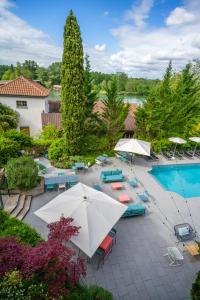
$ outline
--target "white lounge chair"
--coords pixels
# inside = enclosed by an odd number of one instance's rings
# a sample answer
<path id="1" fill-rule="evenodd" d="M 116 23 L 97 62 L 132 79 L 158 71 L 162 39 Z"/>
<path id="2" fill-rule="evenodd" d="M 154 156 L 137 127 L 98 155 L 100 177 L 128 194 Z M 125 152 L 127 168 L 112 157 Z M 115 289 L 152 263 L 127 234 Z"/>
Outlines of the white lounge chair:
<path id="1" fill-rule="evenodd" d="M 168 265 L 173 266 L 177 266 L 181 265 L 181 263 L 184 259 L 183 255 L 182 254 L 178 248 L 176 247 L 168 247 L 167 249 L 167 253 L 163 255 L 165 256 L 168 256 L 170 260 L 170 264 Z"/>

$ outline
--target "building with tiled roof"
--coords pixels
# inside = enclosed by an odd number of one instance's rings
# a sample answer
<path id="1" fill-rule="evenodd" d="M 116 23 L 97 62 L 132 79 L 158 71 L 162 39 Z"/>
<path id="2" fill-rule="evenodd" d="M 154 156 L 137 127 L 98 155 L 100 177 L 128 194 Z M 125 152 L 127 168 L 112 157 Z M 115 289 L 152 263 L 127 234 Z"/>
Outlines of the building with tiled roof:
<path id="1" fill-rule="evenodd" d="M 3 82 L 0 86 L 0 102 L 10 107 L 19 113 L 19 130 L 23 131 L 33 136 L 37 134 L 41 131 L 42 127 L 42 122 L 41 115 L 43 111 L 48 111 L 48 98 L 50 90 L 46 88 L 37 82 L 26 78 L 21 76 L 13 80 L 7 82 Z"/>
<path id="2" fill-rule="evenodd" d="M 17 96 L 36 97 L 46 97 L 49 95 L 50 91 L 50 90 L 46 88 L 37 82 L 34 81 L 26 78 L 22 76 L 19 77 L 0 86 L 0 95 L 11 96 Z"/>
<path id="3" fill-rule="evenodd" d="M 54 112 L 50 113 L 42 113 L 42 122 L 43 126 L 45 126 L 49 124 L 53 124 L 57 126 L 59 128 L 61 128 L 61 115 L 59 112 L 59 101 L 57 101 L 57 106 L 55 106 L 55 103 L 56 102 L 52 103 L 51 102 L 50 100 L 50 106 L 49 106 L 53 112 L 53 108 L 55 108 Z M 128 135 L 134 133 L 135 121 L 134 115 L 138 108 L 138 105 L 133 103 L 131 104 L 130 105 L 130 109 L 127 117 L 125 121 L 125 131 Z M 97 114 L 101 115 L 103 111 L 104 105 L 102 101 L 99 101 L 95 104 L 94 108 L 94 112 L 99 113 Z M 54 104 L 54 106 L 52 105 L 53 104 Z"/>

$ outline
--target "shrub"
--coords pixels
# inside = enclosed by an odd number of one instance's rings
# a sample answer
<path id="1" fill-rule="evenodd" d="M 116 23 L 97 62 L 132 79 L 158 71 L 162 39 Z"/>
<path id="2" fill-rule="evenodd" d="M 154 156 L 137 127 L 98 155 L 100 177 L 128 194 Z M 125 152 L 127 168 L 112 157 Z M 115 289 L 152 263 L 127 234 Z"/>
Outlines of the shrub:
<path id="1" fill-rule="evenodd" d="M 1 138 L 0 136 L 0 166 L 1 166 L 5 165 L 10 158 L 13 158 L 19 156 L 20 152 L 19 153 L 20 148 L 20 144 L 15 141 L 8 138 L 6 138 L 2 136 Z"/>
<path id="2" fill-rule="evenodd" d="M 37 141 L 46 145 L 49 146 L 57 139 L 61 138 L 62 136 L 62 131 L 53 124 L 47 124 L 43 129 Z"/>
<path id="3" fill-rule="evenodd" d="M 21 146 L 19 147 L 30 147 L 32 144 L 32 138 L 14 129 L 13 129 L 6 131 L 4 134 L 5 137 L 15 141 Z"/>
<path id="4" fill-rule="evenodd" d="M 76 252 L 68 246 L 66 246 L 72 237 L 78 234 L 80 227 L 74 226 L 72 225 L 73 219 L 69 218 L 61 218 L 59 222 L 52 223 L 48 225 L 49 231 L 48 240 L 39 243 L 34 247 L 27 245 L 21 244 L 13 237 L 0 239 L 0 276 L 3 276 L 14 269 L 20 272 L 20 276 L 25 280 L 32 280 L 46 284 L 48 288 L 48 294 L 50 298 L 57 299 L 61 296 L 67 295 L 70 293 L 70 289 L 77 285 L 82 275 L 84 277 L 86 273 L 84 260 L 79 256 L 77 256 Z"/>
<path id="5" fill-rule="evenodd" d="M 93 285 L 91 286 L 77 286 L 77 288 L 72 291 L 71 295 L 66 299 L 68 300 L 107 300 L 112 300 L 113 298 L 112 294 L 101 287 L 100 287 Z"/>
<path id="6" fill-rule="evenodd" d="M 39 283 L 37 284 L 32 282 L 31 280 L 27 281 L 21 279 L 18 271 L 13 271 L 9 273 L 8 273 L 0 279 L 0 299 L 15 300 L 48 300 L 47 292 L 47 288 L 45 284 Z"/>
<path id="7" fill-rule="evenodd" d="M 48 158 L 52 161 L 58 161 L 63 159 L 65 155 L 66 151 L 66 147 L 65 142 L 63 138 L 58 139 L 54 140 L 49 148 L 48 153 Z"/>
<path id="8" fill-rule="evenodd" d="M 107 137 L 106 136 L 88 135 L 87 135 L 84 140 L 81 149 L 81 154 L 85 155 L 90 154 L 99 154 L 108 150 L 112 150 L 110 148 L 110 143 Z"/>
<path id="9" fill-rule="evenodd" d="M 191 294 L 192 300 L 199 300 L 200 298 L 200 272 L 199 272 L 195 281 L 192 285 Z"/>
<path id="10" fill-rule="evenodd" d="M 8 237 L 15 236 L 19 242 L 20 242 L 34 246 L 38 243 L 36 242 L 42 241 L 42 239 L 35 229 L 31 228 L 30 226 L 15 218 L 11 218 L 6 212 L 1 209 L 0 210 L 0 236 L 3 237 Z"/>
<path id="11" fill-rule="evenodd" d="M 172 143 L 167 139 L 161 139 L 159 140 L 153 140 L 151 144 L 152 147 L 155 152 L 158 153 L 162 150 L 160 149 L 165 150 L 170 150 L 172 146 Z"/>
<path id="12" fill-rule="evenodd" d="M 17 188 L 21 190 L 28 190 L 34 187 L 38 184 L 39 181 L 37 164 L 35 163 L 33 159 L 29 157 L 24 156 L 14 159 L 10 159 L 7 164 L 6 167 L 6 172 L 8 187 L 9 189 L 13 189 Z"/>

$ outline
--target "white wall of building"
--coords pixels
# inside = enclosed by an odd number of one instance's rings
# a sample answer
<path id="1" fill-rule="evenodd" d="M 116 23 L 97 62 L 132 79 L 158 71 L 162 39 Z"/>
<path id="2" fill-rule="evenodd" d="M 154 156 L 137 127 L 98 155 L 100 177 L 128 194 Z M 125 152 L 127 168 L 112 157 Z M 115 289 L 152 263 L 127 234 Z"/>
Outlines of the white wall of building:
<path id="1" fill-rule="evenodd" d="M 0 102 L 10 107 L 19 113 L 20 117 L 19 118 L 19 126 L 18 130 L 21 127 L 29 127 L 30 129 L 30 136 L 34 136 L 40 133 L 42 126 L 41 114 L 43 111 L 48 112 L 48 104 L 47 97 L 43 98 L 34 97 L 36 98 L 28 97 L 13 96 L 15 97 L 0 95 Z M 27 108 L 17 108 L 16 100 L 17 101 L 27 101 Z"/>

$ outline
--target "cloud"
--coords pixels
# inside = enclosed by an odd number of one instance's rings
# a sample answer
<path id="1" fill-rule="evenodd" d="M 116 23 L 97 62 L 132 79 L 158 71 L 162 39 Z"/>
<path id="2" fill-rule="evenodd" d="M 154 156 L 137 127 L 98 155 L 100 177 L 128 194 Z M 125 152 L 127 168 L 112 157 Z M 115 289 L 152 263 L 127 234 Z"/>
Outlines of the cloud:
<path id="1" fill-rule="evenodd" d="M 196 18 L 194 14 L 188 11 L 182 7 L 178 7 L 174 9 L 167 18 L 166 20 L 166 24 L 169 25 L 180 25 L 194 22 Z"/>
<path id="2" fill-rule="evenodd" d="M 94 47 L 95 50 L 99 52 L 101 52 L 105 51 L 106 47 L 106 44 L 103 44 L 99 45 L 101 44 L 96 44 Z"/>
<path id="3" fill-rule="evenodd" d="M 47 65 L 56 60 L 60 60 L 61 56 L 61 48 L 54 46 L 50 40 L 50 37 L 42 31 L 34 28 L 13 13 L 9 10 L 13 5 L 13 3 L 7 0 L 0 0 L 0 59 L 0 63 L 16 63 L 16 61 L 23 61 L 26 59 L 36 60 L 39 63 L 43 65 Z"/>
<path id="4" fill-rule="evenodd" d="M 109 11 L 104 11 L 103 14 L 104 16 L 108 16 L 109 15 Z"/>
<path id="5" fill-rule="evenodd" d="M 145 26 L 145 21 L 148 19 L 149 15 L 150 12 L 153 6 L 154 2 L 154 0 L 142 0 L 140 4 L 137 6 L 133 6 L 132 9 L 127 11 L 126 14 L 126 19 L 130 21 L 133 21 L 136 27 L 140 28 Z"/>

